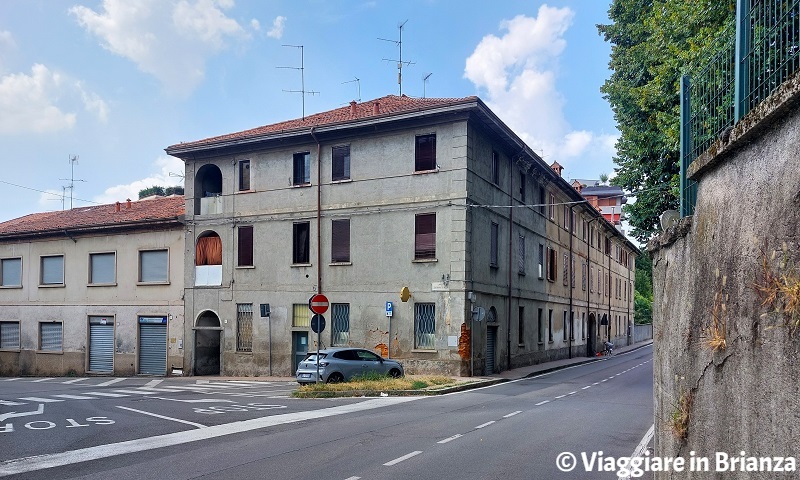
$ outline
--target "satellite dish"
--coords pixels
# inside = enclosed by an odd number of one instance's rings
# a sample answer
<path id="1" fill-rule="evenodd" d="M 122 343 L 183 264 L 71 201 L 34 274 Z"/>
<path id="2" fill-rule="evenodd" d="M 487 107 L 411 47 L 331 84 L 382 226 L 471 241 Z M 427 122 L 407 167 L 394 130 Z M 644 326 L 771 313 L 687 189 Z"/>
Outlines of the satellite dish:
<path id="1" fill-rule="evenodd" d="M 663 231 L 674 225 L 679 221 L 680 217 L 679 213 L 675 210 L 667 210 L 660 215 L 660 224 Z"/>

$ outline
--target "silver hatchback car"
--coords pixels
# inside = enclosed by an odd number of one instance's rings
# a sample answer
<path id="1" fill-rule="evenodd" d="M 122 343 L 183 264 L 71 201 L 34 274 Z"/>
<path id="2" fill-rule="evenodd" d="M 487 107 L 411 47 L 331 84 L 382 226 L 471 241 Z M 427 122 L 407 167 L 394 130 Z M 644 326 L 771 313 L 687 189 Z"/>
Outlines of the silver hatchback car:
<path id="1" fill-rule="evenodd" d="M 403 366 L 398 362 L 389 359 L 385 359 L 369 350 L 357 348 L 331 348 L 322 350 L 318 352 L 309 352 L 305 359 L 299 363 L 296 373 L 296 379 L 299 384 L 316 383 L 317 377 L 317 355 L 319 355 L 319 377 L 321 382 L 332 383 L 347 381 L 356 376 L 374 372 L 383 375 L 387 375 L 394 378 L 398 378 L 404 375 Z"/>

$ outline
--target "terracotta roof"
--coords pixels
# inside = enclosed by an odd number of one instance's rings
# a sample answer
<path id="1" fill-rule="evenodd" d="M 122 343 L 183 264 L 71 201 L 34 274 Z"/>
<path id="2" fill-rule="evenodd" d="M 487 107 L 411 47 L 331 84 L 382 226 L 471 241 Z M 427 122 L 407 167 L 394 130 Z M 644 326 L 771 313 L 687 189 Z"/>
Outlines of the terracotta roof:
<path id="1" fill-rule="evenodd" d="M 126 201 L 119 203 L 120 210 L 116 211 L 117 204 L 110 204 L 95 206 L 75 208 L 68 210 L 38 213 L 28 215 L 0 223 L 0 240 L 4 235 L 34 234 L 52 231 L 73 230 L 94 227 L 111 227 L 150 220 L 154 221 L 175 219 L 180 216 L 185 214 L 185 202 L 183 196 L 171 196 L 169 197 L 156 197 L 139 201 L 131 201 L 129 208 Z"/>
<path id="2" fill-rule="evenodd" d="M 370 118 L 376 118 L 417 111 L 421 111 L 438 107 L 454 105 L 479 100 L 476 96 L 460 98 L 415 98 L 404 96 L 389 95 L 384 97 L 360 103 L 352 102 L 347 106 L 307 116 L 303 119 L 296 119 L 263 126 L 239 132 L 212 137 L 201 140 L 177 144 L 170 146 L 166 150 L 197 147 L 235 140 L 242 140 L 280 132 L 303 131 L 315 127 L 332 125 Z"/>

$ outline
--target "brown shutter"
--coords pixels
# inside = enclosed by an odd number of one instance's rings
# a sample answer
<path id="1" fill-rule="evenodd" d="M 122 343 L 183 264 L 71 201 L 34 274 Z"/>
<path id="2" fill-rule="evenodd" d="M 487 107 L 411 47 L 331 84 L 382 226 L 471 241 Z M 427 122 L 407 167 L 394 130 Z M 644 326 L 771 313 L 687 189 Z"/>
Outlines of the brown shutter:
<path id="1" fill-rule="evenodd" d="M 415 259 L 432 259 L 436 258 L 436 213 L 431 214 L 424 214 L 416 215 L 415 222 Z"/>
<path id="2" fill-rule="evenodd" d="M 415 163 L 415 170 L 418 171 L 434 170 L 436 167 L 436 136 L 433 135 L 416 136 Z"/>
<path id="3" fill-rule="evenodd" d="M 344 219 L 342 220 L 332 220 L 332 227 L 331 252 L 331 262 L 350 262 L 350 219 Z"/>
<path id="4" fill-rule="evenodd" d="M 198 238 L 196 246 L 196 265 L 222 265 L 222 248 L 220 236 L 214 235 Z"/>
<path id="5" fill-rule="evenodd" d="M 253 266 L 253 233 L 254 231 L 253 226 L 240 226 L 238 229 L 238 266 Z"/>

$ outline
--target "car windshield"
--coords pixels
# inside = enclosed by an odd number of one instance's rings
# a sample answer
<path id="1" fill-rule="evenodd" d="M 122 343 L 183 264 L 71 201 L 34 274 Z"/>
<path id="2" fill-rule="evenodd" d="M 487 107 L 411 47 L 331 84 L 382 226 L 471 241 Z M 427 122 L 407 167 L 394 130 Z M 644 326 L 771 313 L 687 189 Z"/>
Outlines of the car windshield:
<path id="1" fill-rule="evenodd" d="M 307 357 L 303 360 L 306 362 L 316 362 L 317 360 L 317 354 L 315 353 L 311 353 L 307 355 Z M 320 355 L 320 360 L 324 359 L 327 355 L 328 354 L 322 353 Z"/>

